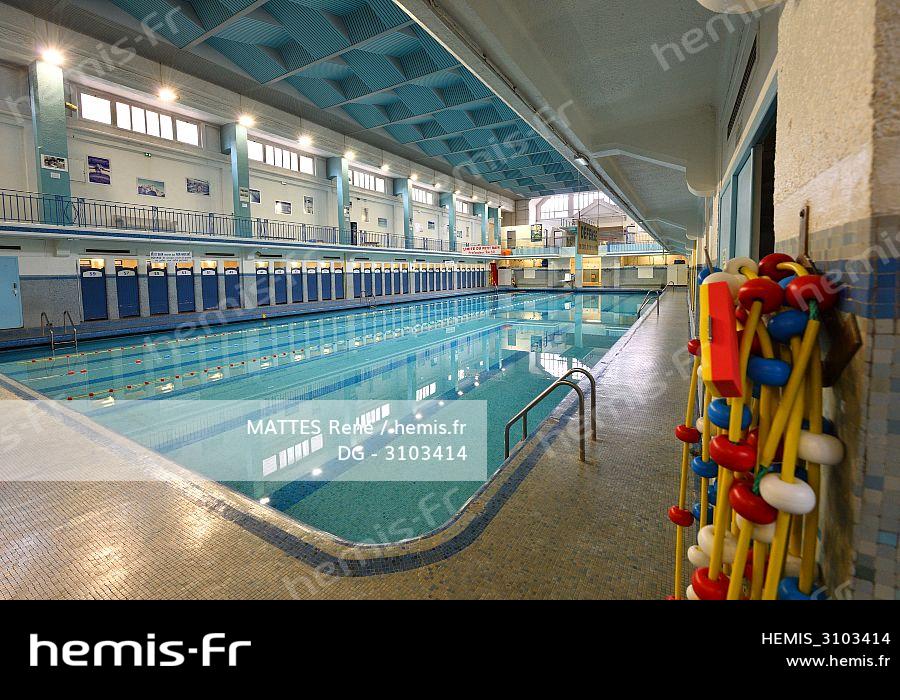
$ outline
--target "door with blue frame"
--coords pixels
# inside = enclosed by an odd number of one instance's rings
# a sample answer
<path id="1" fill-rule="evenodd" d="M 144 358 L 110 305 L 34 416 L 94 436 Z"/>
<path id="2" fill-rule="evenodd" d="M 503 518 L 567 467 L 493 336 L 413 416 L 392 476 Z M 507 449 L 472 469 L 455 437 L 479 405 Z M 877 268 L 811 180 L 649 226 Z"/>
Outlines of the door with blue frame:
<path id="1" fill-rule="evenodd" d="M 326 264 L 321 267 L 320 272 L 321 297 L 323 301 L 328 301 L 333 299 L 333 283 L 330 265 Z"/>
<path id="2" fill-rule="evenodd" d="M 306 271 L 306 283 L 307 299 L 310 301 L 315 301 L 319 300 L 319 280 L 318 267 L 315 263 L 307 266 Z"/>
<path id="3" fill-rule="evenodd" d="M 201 264 L 201 286 L 202 306 L 203 310 L 211 310 L 218 309 L 219 303 L 218 274 L 218 263 L 214 261 L 203 261 Z"/>
<path id="4" fill-rule="evenodd" d="M 374 292 L 376 296 L 383 296 L 383 279 L 381 265 L 373 265 L 372 272 L 373 276 Z"/>
<path id="5" fill-rule="evenodd" d="M 21 284 L 19 274 L 18 258 L 11 256 L 0 256 L 0 329 L 13 329 L 23 327 L 23 316 L 21 298 Z"/>
<path id="6" fill-rule="evenodd" d="M 161 262 L 148 262 L 148 268 L 147 272 L 148 282 L 148 296 L 149 310 L 151 315 L 169 314 L 169 306 L 168 264 Z"/>
<path id="7" fill-rule="evenodd" d="M 195 312 L 196 306 L 193 263 L 176 263 L 176 293 L 178 313 Z"/>
<path id="8" fill-rule="evenodd" d="M 257 265 L 256 272 L 257 306 L 260 307 L 271 305 L 269 263 L 262 263 Z"/>
<path id="9" fill-rule="evenodd" d="M 361 298 L 363 289 L 362 278 L 362 272 L 361 267 L 357 265 L 352 269 L 352 278 L 354 298 Z"/>
<path id="10" fill-rule="evenodd" d="M 287 304 L 288 297 L 287 292 L 287 280 L 286 269 L 283 264 L 276 263 L 274 267 L 274 282 L 275 304 Z"/>
<path id="11" fill-rule="evenodd" d="M 124 318 L 140 316 L 140 308 L 138 278 L 137 274 L 138 260 L 115 260 L 116 286 L 119 317 Z"/>
<path id="12" fill-rule="evenodd" d="M 82 259 L 79 263 L 81 292 L 83 308 L 83 317 L 84 321 L 99 320 L 106 320 L 108 316 L 107 295 L 105 268 L 105 261 L 101 259 Z"/>
<path id="13" fill-rule="evenodd" d="M 341 300 L 345 298 L 345 276 L 343 264 L 336 264 L 334 271 L 334 283 L 335 299 Z"/>
<path id="14" fill-rule="evenodd" d="M 292 266 L 290 272 L 291 281 L 292 303 L 300 303 L 304 301 L 304 276 L 302 264 L 297 264 Z"/>
<path id="15" fill-rule="evenodd" d="M 239 263 L 232 261 L 225 262 L 224 275 L 224 282 L 226 302 L 226 308 L 230 309 L 235 308 L 241 308 L 241 276 Z"/>

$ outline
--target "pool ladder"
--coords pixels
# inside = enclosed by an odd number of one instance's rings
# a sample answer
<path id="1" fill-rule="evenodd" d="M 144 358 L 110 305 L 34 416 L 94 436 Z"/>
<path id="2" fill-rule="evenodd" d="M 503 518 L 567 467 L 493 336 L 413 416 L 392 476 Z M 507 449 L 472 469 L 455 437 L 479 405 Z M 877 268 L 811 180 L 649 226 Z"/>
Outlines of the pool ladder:
<path id="1" fill-rule="evenodd" d="M 72 337 L 70 340 L 57 339 L 53 324 L 50 320 L 46 312 L 41 312 L 41 326 L 42 336 L 49 336 L 52 356 L 55 357 L 57 348 L 69 345 L 74 346 L 74 350 L 77 354 L 78 348 L 78 333 L 77 328 L 68 310 L 63 311 L 63 324 L 59 335 L 63 338 L 70 333 Z"/>
<path id="2" fill-rule="evenodd" d="M 590 400 L 591 410 L 591 423 L 592 441 L 597 441 L 596 394 L 596 380 L 589 370 L 579 368 L 573 368 L 560 377 L 536 397 L 511 419 L 507 423 L 505 427 L 505 458 L 509 457 L 511 449 L 510 440 L 510 429 L 520 418 L 522 422 L 522 437 L 519 442 L 525 441 L 528 436 L 528 412 L 536 406 L 556 389 L 562 386 L 568 387 L 570 391 L 575 391 L 578 397 L 579 405 L 579 424 L 580 458 L 582 462 L 586 462 L 585 431 L 585 401 L 584 392 L 577 383 L 568 378 L 575 374 L 582 374 L 587 377 L 591 388 Z"/>
<path id="3" fill-rule="evenodd" d="M 647 304 L 654 298 L 657 302 L 656 310 L 658 318 L 659 314 L 659 301 L 661 296 L 667 291 L 669 286 L 675 287 L 674 282 L 670 282 L 659 289 L 650 290 L 644 298 L 638 308 L 637 315 L 640 318 L 641 313 Z"/>

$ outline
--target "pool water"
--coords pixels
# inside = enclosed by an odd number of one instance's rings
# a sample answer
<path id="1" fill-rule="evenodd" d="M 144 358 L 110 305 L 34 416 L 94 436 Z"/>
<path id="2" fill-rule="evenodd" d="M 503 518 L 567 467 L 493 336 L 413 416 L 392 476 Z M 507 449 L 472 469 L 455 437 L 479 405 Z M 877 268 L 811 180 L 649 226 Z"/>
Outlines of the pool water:
<path id="1" fill-rule="evenodd" d="M 635 320 L 640 294 L 512 292 L 481 295 L 231 325 L 187 333 L 157 333 L 141 337 L 82 342 L 77 354 L 49 359 L 44 350 L 0 354 L 0 372 L 53 399 L 100 407 L 90 417 L 196 472 L 209 475 L 212 460 L 224 458 L 236 437 L 216 417 L 218 402 L 229 400 L 333 400 L 485 401 L 487 409 L 487 475 L 492 473 L 504 462 L 504 426 L 509 419 L 555 379 L 574 367 L 592 367 Z M 352 481 L 307 479 L 287 482 L 219 478 L 223 483 L 304 523 L 348 541 L 377 543 L 397 541 L 427 533 L 449 520 L 485 481 Z M 130 401 L 158 401 L 158 419 L 140 425 L 123 419 Z M 528 415 L 532 432 L 552 410 L 556 401 L 548 399 Z M 166 406 L 186 405 L 178 399 L 196 401 L 189 420 L 166 412 Z"/>

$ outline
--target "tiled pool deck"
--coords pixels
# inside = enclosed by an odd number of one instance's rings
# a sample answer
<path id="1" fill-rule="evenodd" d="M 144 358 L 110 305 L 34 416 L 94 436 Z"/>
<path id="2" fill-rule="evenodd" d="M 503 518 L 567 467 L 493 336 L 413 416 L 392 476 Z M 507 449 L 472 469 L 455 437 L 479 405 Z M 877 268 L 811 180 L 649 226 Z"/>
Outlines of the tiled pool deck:
<path id="1" fill-rule="evenodd" d="M 664 294 L 659 318 L 652 309 L 598 365 L 599 443 L 588 443 L 588 465 L 577 461 L 577 423 L 563 407 L 516 455 L 458 519 L 436 535 L 400 546 L 359 548 L 346 546 L 215 484 L 201 482 L 160 457 L 75 417 L 42 414 L 35 423 L 32 403 L 21 401 L 6 404 L 4 423 L 38 426 L 0 459 L 13 464 L 19 454 L 45 454 L 47 473 L 59 474 L 59 482 L 0 482 L 0 598 L 661 598 L 670 592 L 674 536 L 665 514 L 676 493 L 680 447 L 671 430 L 681 420 L 689 376 L 679 371 L 688 334 L 685 291 Z M 107 465 L 111 477 L 151 472 L 154 481 L 64 482 L 71 466 L 88 461 Z M 424 508 L 440 522 L 442 494 L 437 492 Z M 0 387 L 0 398 L 15 397 Z"/>

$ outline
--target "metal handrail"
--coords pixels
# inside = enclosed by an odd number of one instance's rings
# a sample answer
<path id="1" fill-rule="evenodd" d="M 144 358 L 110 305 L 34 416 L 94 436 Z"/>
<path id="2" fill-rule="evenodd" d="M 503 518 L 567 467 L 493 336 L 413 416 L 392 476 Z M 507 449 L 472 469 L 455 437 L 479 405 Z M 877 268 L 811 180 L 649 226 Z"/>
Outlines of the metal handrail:
<path id="1" fill-rule="evenodd" d="M 578 384 L 567 378 L 577 373 L 583 374 L 588 378 L 591 388 L 591 418 L 592 440 L 597 441 L 596 408 L 596 380 L 590 372 L 582 368 L 572 368 L 538 395 L 518 413 L 505 424 L 505 458 L 509 457 L 511 449 L 510 442 L 510 429 L 520 418 L 522 422 L 522 442 L 528 438 L 528 425 L 527 420 L 528 412 L 560 386 L 566 386 L 575 391 L 579 400 L 579 425 L 580 457 L 582 462 L 586 461 L 584 414 L 585 410 L 584 393 Z"/>
<path id="2" fill-rule="evenodd" d="M 49 318 L 48 314 L 44 311 L 42 311 L 40 319 L 42 336 L 47 334 L 45 328 L 52 332 L 53 325 Z"/>
<path id="3" fill-rule="evenodd" d="M 0 220 L 19 223 L 51 224 L 56 226 L 89 227 L 154 232 L 163 232 L 188 235 L 331 244 L 338 245 L 342 243 L 337 227 L 180 209 L 85 198 L 27 192 L 0 188 Z M 447 240 L 416 237 L 407 242 L 404 235 L 360 230 L 356 232 L 356 240 L 363 243 L 350 242 L 351 246 L 375 243 L 375 247 L 446 252 L 457 252 L 458 247 Z"/>
<path id="4" fill-rule="evenodd" d="M 656 312 L 657 310 L 657 318 L 659 315 L 659 301 L 661 296 L 667 289 L 669 285 L 675 283 L 668 283 L 662 288 L 649 290 L 637 310 L 637 316 L 640 317 L 642 311 L 650 300 L 651 296 L 655 295 L 657 303 Z"/>

